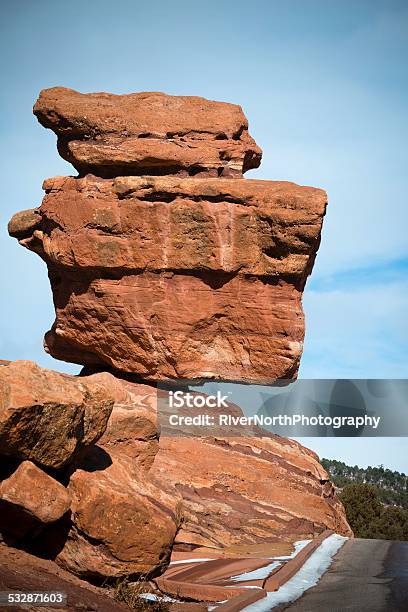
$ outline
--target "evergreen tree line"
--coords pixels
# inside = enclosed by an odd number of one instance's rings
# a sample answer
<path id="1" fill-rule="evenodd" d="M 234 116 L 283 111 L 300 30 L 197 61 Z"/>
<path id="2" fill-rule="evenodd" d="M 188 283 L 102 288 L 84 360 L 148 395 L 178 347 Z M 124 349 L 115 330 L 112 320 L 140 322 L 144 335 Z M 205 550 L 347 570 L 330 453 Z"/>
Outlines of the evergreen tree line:
<path id="1" fill-rule="evenodd" d="M 384 466 L 361 468 L 357 466 L 348 466 L 344 462 L 333 460 L 323 459 L 322 464 L 325 469 L 330 475 L 331 479 L 335 486 L 341 489 L 347 485 L 354 483 L 369 484 L 378 488 L 378 492 L 383 503 L 390 506 L 394 506 L 408 509 L 408 476 L 402 473 L 384 468 Z"/>
<path id="2" fill-rule="evenodd" d="M 408 540 L 408 492 L 407 475 L 386 469 L 382 466 L 374 468 L 370 467 L 364 469 L 357 466 L 352 467 L 335 460 L 322 459 L 322 464 L 328 473 L 336 487 L 340 489 L 339 496 L 344 506 L 348 521 L 356 537 L 395 540 Z"/>

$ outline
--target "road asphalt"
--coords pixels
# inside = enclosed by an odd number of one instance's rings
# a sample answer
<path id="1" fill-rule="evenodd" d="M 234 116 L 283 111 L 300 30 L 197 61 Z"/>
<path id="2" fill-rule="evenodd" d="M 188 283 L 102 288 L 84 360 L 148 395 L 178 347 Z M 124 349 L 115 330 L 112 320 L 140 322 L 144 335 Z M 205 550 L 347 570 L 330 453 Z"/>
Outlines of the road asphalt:
<path id="1" fill-rule="evenodd" d="M 408 542 L 394 542 L 390 541 L 361 539 L 349 539 L 336 555 L 330 567 L 316 586 L 310 589 L 300 598 L 291 604 L 279 607 L 273 610 L 296 612 L 408 612 Z"/>

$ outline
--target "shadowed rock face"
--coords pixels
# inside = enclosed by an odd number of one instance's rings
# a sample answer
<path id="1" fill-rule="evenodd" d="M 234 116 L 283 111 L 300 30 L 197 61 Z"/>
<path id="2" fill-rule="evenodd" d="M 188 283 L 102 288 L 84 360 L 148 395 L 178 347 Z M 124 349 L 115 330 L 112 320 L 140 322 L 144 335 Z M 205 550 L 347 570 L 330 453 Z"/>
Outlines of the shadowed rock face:
<path id="1" fill-rule="evenodd" d="M 74 573 L 88 577 L 111 577 L 163 571 L 167 565 L 178 524 L 177 510 L 182 498 L 175 489 L 166 491 L 152 479 L 148 471 L 158 450 L 158 436 L 154 398 L 151 387 L 135 385 L 135 389 L 107 373 L 78 377 L 59 374 L 41 368 L 31 362 L 10 362 L 0 368 L 0 537 L 8 542 L 26 545 L 58 561 Z M 107 424 L 114 406 L 115 413 Z"/>
<path id="2" fill-rule="evenodd" d="M 2 525 L 2 531 L 9 532 L 13 535 L 19 537 L 26 534 L 31 530 L 37 530 L 40 526 L 56 522 L 69 510 L 71 503 L 71 496 L 65 487 L 29 461 L 24 461 L 10 477 L 0 482 L 0 514 Z"/>
<path id="3" fill-rule="evenodd" d="M 192 96 L 171 96 L 158 92 L 150 92 L 120 95 L 104 93 L 83 94 L 70 89 L 58 87 L 42 91 L 34 107 L 34 113 L 42 125 L 53 130 L 58 136 L 58 149 L 62 157 L 73 164 L 80 173 L 91 172 L 99 176 L 106 176 L 153 174 L 177 174 L 189 176 L 241 176 L 243 172 L 259 166 L 262 152 L 248 133 L 248 124 L 240 106 Z"/>

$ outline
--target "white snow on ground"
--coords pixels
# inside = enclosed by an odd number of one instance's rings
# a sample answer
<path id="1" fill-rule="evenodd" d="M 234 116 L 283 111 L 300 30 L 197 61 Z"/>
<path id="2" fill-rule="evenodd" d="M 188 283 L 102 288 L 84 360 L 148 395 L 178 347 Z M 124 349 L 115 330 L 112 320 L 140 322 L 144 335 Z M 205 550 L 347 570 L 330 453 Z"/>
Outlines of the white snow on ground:
<path id="1" fill-rule="evenodd" d="M 297 541 L 293 544 L 295 549 L 294 550 L 290 555 L 285 556 L 271 557 L 271 559 L 278 561 L 285 561 L 294 558 L 305 546 L 311 542 L 311 540 L 300 540 L 298 541 Z"/>
<path id="2" fill-rule="evenodd" d="M 216 559 L 210 558 L 194 558 L 190 559 L 186 559 L 175 561 L 170 562 L 170 565 L 174 565 L 181 564 L 189 563 L 204 562 L 213 561 Z"/>
<path id="3" fill-rule="evenodd" d="M 336 553 L 347 540 L 349 538 L 334 534 L 324 540 L 318 548 L 309 558 L 304 564 L 302 568 L 287 582 L 274 592 L 268 593 L 265 598 L 251 605 L 244 608 L 245 612 L 270 612 L 276 606 L 280 604 L 291 602 L 297 599 L 308 589 L 316 585 L 323 574 L 329 567 L 333 557 Z"/>
<path id="4" fill-rule="evenodd" d="M 239 575 L 232 576 L 230 581 L 239 582 L 250 580 L 261 580 L 267 578 L 272 571 L 277 567 L 281 565 L 281 561 L 273 561 L 273 562 L 265 566 L 252 571 L 246 572 Z"/>
<path id="5" fill-rule="evenodd" d="M 292 558 L 306 546 L 311 540 L 301 540 L 294 543 L 294 550 L 291 554 L 287 556 L 273 557 L 268 557 L 266 558 L 275 561 L 283 561 L 288 560 Z M 170 565 L 175 565 L 180 564 L 213 561 L 217 559 L 211 558 L 192 558 L 190 559 L 186 559 L 175 561 L 170 562 Z M 233 578 L 240 578 L 241 574 L 240 576 L 236 576 Z M 252 572 L 248 572 L 248 574 L 252 574 Z M 272 571 L 273 567 L 269 570 Z M 258 578 L 262 580 L 262 577 Z M 255 579 L 254 577 L 249 579 Z M 242 580 L 246 580 L 246 578 Z"/>
<path id="6" fill-rule="evenodd" d="M 261 586 L 251 585 L 240 585 L 239 588 L 242 589 L 259 589 L 263 588 Z M 223 588 L 227 588 L 232 589 L 238 588 L 234 585 L 223 585 Z"/>
<path id="7" fill-rule="evenodd" d="M 235 582 L 240 582 L 248 580 L 257 580 L 266 579 L 273 570 L 277 567 L 282 564 L 281 562 L 291 559 L 297 555 L 311 540 L 299 540 L 294 543 L 294 551 L 289 555 L 285 556 L 273 557 L 269 557 L 272 561 L 272 563 L 268 565 L 249 572 L 247 572 L 231 577 L 231 580 Z"/>

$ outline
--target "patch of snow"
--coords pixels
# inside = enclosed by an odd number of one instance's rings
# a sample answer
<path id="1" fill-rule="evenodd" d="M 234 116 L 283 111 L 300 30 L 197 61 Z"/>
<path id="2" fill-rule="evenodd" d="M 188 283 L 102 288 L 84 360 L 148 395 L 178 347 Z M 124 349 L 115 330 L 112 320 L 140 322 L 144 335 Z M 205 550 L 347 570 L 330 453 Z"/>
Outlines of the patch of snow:
<path id="1" fill-rule="evenodd" d="M 285 561 L 293 558 L 312 540 L 299 540 L 294 543 L 294 546 L 295 550 L 289 555 L 283 556 L 273 557 L 269 558 L 278 561 Z"/>
<path id="2" fill-rule="evenodd" d="M 252 571 L 250 571 L 231 577 L 231 581 L 240 582 L 250 580 L 259 580 L 266 579 L 273 570 L 281 565 L 281 561 L 273 561 L 273 562 L 265 566 Z"/>
<path id="3" fill-rule="evenodd" d="M 259 589 L 263 588 L 261 586 L 251 585 L 240 585 L 239 589 Z M 235 589 L 238 588 L 234 585 L 223 585 L 223 588 L 228 588 Z"/>
<path id="4" fill-rule="evenodd" d="M 334 534 L 324 540 L 322 543 L 304 564 L 302 568 L 288 581 L 275 592 L 268 593 L 265 598 L 244 608 L 245 612 L 270 612 L 277 605 L 291 602 L 299 598 L 308 589 L 316 585 L 321 577 L 330 566 L 333 557 L 345 542 L 349 538 Z"/>
<path id="5" fill-rule="evenodd" d="M 174 561 L 170 562 L 170 565 L 174 565 L 181 564 L 189 563 L 204 562 L 213 561 L 216 559 L 212 558 L 191 558 L 193 559 L 189 559 Z"/>
<path id="6" fill-rule="evenodd" d="M 139 598 L 145 599 L 145 600 L 153 602 L 159 601 L 164 602 L 179 602 L 179 600 L 166 596 L 160 596 L 160 597 L 155 594 L 151 593 L 143 593 L 139 595 Z"/>

